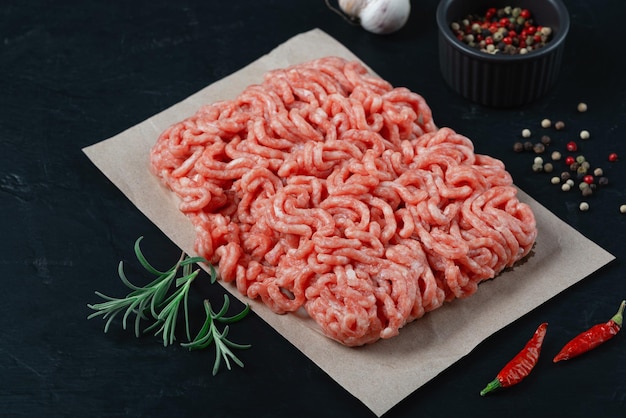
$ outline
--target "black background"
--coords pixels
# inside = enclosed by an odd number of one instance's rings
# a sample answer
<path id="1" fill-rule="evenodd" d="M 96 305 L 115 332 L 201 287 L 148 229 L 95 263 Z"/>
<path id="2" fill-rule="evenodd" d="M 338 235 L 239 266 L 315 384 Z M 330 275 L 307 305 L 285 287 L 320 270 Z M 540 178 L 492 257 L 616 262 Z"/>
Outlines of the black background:
<path id="1" fill-rule="evenodd" d="M 294 35 L 318 27 L 335 37 L 392 84 L 408 87 L 426 97 L 438 126 L 449 126 L 473 139 L 477 150 L 504 160 L 516 184 L 569 224 L 616 256 L 617 260 L 485 340 L 475 350 L 385 414 L 389 417 L 511 416 L 546 416 L 548 410 L 561 416 L 624 416 L 626 405 L 626 341 L 623 334 L 584 357 L 555 365 L 550 360 L 567 339 L 595 323 L 608 320 L 626 294 L 623 242 L 626 238 L 626 217 L 617 208 L 625 203 L 626 115 L 623 44 L 626 3 L 621 0 L 565 0 L 572 19 L 560 80 L 547 96 L 522 108 L 499 110 L 474 105 L 449 90 L 439 75 L 434 0 L 413 1 L 408 25 L 392 36 L 377 36 L 350 25 L 328 9 L 323 0 L 278 1 L 142 0 L 91 1 L 4 0 L 0 6 L 0 217 L 0 417 L 215 417 L 370 416 L 374 415 L 254 314 L 232 328 L 231 339 L 252 344 L 254 348 L 239 353 L 246 366 L 211 376 L 213 351 L 191 352 L 177 346 L 163 347 L 155 336 L 138 339 L 116 323 L 106 335 L 99 320 L 87 321 L 87 303 L 96 303 L 95 289 L 114 296 L 125 292 L 117 276 L 117 263 L 124 259 L 133 277 L 141 277 L 131 248 L 137 236 L 144 236 L 144 252 L 162 268 L 175 263 L 180 251 L 117 190 L 86 158 L 80 149 L 121 132 L 251 62 Z M 583 129 L 591 131 L 591 139 L 579 142 L 580 152 L 595 166 L 603 166 L 611 184 L 589 199 L 590 211 L 578 211 L 579 193 L 564 193 L 549 183 L 549 175 L 531 172 L 533 154 L 515 154 L 511 147 L 526 126 L 539 135 L 542 118 L 566 121 L 565 131 L 552 131 L 552 150 L 560 150 Z M 541 321 L 551 323 L 542 358 L 532 374 L 518 386 L 482 399 L 477 393 L 523 345 Z M 200 285 L 195 293 L 219 302 L 222 288 Z M 588 103 L 589 111 L 581 114 L 575 110 L 579 101 Z M 607 161 L 610 151 L 624 157 L 613 165 Z"/>

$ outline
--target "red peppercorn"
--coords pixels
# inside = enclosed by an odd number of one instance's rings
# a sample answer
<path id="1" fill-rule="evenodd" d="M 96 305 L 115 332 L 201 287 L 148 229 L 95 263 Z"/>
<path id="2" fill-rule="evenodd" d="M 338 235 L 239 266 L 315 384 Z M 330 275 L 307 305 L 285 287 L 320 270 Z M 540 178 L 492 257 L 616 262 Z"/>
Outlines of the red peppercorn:
<path id="1" fill-rule="evenodd" d="M 614 162 L 618 161 L 618 157 L 617 153 L 610 153 L 608 157 L 608 159 L 610 162 Z"/>
<path id="2" fill-rule="evenodd" d="M 583 181 L 588 184 L 593 184 L 594 182 L 594 177 L 591 175 L 586 175 L 583 177 Z"/>
<path id="3" fill-rule="evenodd" d="M 537 28 L 534 26 L 528 26 L 526 29 L 527 34 L 529 35 L 533 35 L 537 32 Z"/>
<path id="4" fill-rule="evenodd" d="M 565 158 L 565 162 L 568 166 L 576 162 L 575 158 L 572 156 L 568 156 Z"/>
<path id="5" fill-rule="evenodd" d="M 509 18 L 501 18 L 499 22 L 500 26 L 506 28 L 508 27 L 511 22 L 510 22 Z"/>
<path id="6" fill-rule="evenodd" d="M 502 41 L 503 42 L 508 45 L 511 45 L 512 43 L 513 42 L 511 37 L 507 36 L 503 38 Z"/>
<path id="7" fill-rule="evenodd" d="M 485 38 L 485 42 L 487 45 L 492 44 L 494 43 L 493 39 L 490 35 L 489 37 Z"/>
<path id="8" fill-rule="evenodd" d="M 577 144 L 573 141 L 571 141 L 567 143 L 566 148 L 568 151 L 573 152 L 577 151 Z"/>
<path id="9" fill-rule="evenodd" d="M 531 14 L 529 10 L 528 9 L 524 9 L 520 12 L 520 16 L 525 19 L 527 20 L 528 19 L 531 17 Z"/>

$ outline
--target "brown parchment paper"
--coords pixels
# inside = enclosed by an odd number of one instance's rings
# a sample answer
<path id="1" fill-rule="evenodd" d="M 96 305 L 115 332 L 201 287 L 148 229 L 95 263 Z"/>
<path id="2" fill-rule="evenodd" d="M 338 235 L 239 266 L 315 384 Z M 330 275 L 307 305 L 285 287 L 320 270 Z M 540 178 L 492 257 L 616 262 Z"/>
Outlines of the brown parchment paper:
<path id="1" fill-rule="evenodd" d="M 531 205 L 537 217 L 539 234 L 534 254 L 528 261 L 490 281 L 481 284 L 477 293 L 469 298 L 452 302 L 401 329 L 400 336 L 361 348 L 347 348 L 328 339 L 318 332 L 313 321 L 292 315 L 276 315 L 262 304 L 243 297 L 229 284 L 224 285 L 234 296 L 251 305 L 255 312 L 343 387 L 379 416 L 468 353 L 484 339 L 611 261 L 613 256 L 578 233 L 520 190 L 520 199 Z M 164 189 L 148 169 L 149 151 L 160 133 L 170 125 L 193 114 L 201 105 L 224 99 L 232 99 L 250 84 L 259 82 L 266 71 L 330 55 L 359 59 L 346 48 L 323 32 L 316 29 L 293 37 L 266 55 L 235 73 L 205 88 L 174 106 L 111 138 L 84 149 L 85 154 L 128 198 L 176 244 L 188 254 L 194 254 L 194 232 L 190 222 L 178 209 L 178 202 L 172 193 Z"/>

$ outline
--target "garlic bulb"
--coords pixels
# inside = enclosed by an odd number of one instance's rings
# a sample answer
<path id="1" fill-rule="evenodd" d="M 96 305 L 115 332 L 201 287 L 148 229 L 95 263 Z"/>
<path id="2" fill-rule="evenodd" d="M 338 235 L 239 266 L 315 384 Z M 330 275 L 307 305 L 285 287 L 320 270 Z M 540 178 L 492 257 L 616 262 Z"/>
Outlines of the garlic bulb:
<path id="1" fill-rule="evenodd" d="M 410 15 L 410 0 L 339 0 L 338 3 L 341 10 L 352 19 L 357 19 L 362 27 L 367 31 L 378 34 L 388 34 L 397 31 L 405 25 Z"/>

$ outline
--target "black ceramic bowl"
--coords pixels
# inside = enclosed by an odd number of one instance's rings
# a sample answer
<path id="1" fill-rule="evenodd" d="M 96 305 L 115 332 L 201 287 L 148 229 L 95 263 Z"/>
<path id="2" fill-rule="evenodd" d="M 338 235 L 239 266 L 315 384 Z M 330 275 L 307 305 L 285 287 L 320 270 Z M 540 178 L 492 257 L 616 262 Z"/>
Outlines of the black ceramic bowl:
<path id="1" fill-rule="evenodd" d="M 569 29 L 570 21 L 568 12 L 561 0 L 441 0 L 437 10 L 437 20 L 439 31 L 439 59 L 443 77 L 453 90 L 474 102 L 490 107 L 517 107 L 531 102 L 542 96 L 554 85 L 559 73 L 567 34 Z M 507 6 L 518 7 L 530 10 L 537 25 L 547 26 L 552 29 L 551 39 L 542 47 L 526 54 L 507 55 L 503 54 L 490 54 L 469 46 L 456 38 L 450 26 L 454 22 L 458 22 L 471 14 L 484 14 L 489 7 L 502 8 Z"/>

